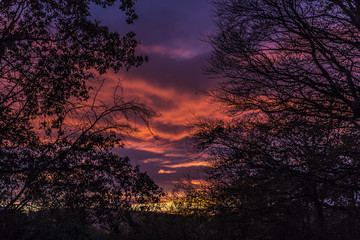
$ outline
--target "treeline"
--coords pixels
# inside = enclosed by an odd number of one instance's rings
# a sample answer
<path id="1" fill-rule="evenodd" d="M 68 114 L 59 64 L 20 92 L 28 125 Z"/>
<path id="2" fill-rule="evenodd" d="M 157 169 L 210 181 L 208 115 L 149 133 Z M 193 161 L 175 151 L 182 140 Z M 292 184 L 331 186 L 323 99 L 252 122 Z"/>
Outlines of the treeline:
<path id="1" fill-rule="evenodd" d="M 356 218 L 351 218 L 339 211 L 325 211 L 327 229 L 320 228 L 316 212 L 304 214 L 298 209 L 288 210 L 286 217 L 282 216 L 282 221 L 270 222 L 262 216 L 258 218 L 244 217 L 238 213 L 222 213 L 207 215 L 187 215 L 156 212 L 128 212 L 122 214 L 132 216 L 132 221 L 123 219 L 117 222 L 118 229 L 102 228 L 83 221 L 74 210 L 61 210 L 43 211 L 27 213 L 22 213 L 18 211 L 7 212 L 4 216 L 6 221 L 2 220 L 1 239 L 6 240 L 16 239 L 21 240 L 66 240 L 70 239 L 77 240 L 165 240 L 169 239 L 178 240 L 212 240 L 253 239 L 296 239 L 357 239 L 360 233 L 360 228 Z"/>

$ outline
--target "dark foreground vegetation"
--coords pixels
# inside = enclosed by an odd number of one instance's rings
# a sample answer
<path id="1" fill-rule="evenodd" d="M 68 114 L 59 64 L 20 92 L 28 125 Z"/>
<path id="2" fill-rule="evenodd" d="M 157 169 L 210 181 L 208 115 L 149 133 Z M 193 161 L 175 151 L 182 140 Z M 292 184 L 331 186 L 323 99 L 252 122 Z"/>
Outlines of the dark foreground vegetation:
<path id="1" fill-rule="evenodd" d="M 263 218 L 250 221 L 238 214 L 232 213 L 211 215 L 209 216 L 189 215 L 149 212 L 125 212 L 128 218 L 117 222 L 119 229 L 106 230 L 97 226 L 90 225 L 80 219 L 76 212 L 62 210 L 42 211 L 29 213 L 9 212 L 2 215 L 0 232 L 2 240 L 67 240 L 71 239 L 76 240 L 166 240 L 170 239 L 177 240 L 211 240 L 258 239 L 285 240 L 292 239 L 296 240 L 309 239 L 357 239 L 360 233 L 360 228 L 357 220 L 345 215 L 339 211 L 337 215 L 333 212 L 325 213 L 327 223 L 320 229 L 316 214 L 306 216 L 298 209 L 290 209 L 282 221 L 268 222 Z"/>
<path id="2" fill-rule="evenodd" d="M 0 239 L 237 239 L 241 240 L 268 239 L 360 239 L 360 1 L 354 0 L 214 0 L 217 29 L 208 39 L 214 48 L 209 58 L 208 74 L 222 80 L 216 88 L 205 93 L 215 101 L 222 104 L 228 120 L 201 118 L 193 124 L 190 149 L 212 164 L 200 178 L 190 177 L 179 182 L 178 189 L 185 194 L 176 198 L 176 205 L 172 212 L 148 211 L 165 194 L 147 175 L 131 165 L 128 158 L 115 155 L 111 148 L 123 146 L 125 137 L 137 131 L 133 119 L 141 119 L 146 126 L 158 113 L 137 101 L 124 99 L 119 85 L 110 100 L 98 99 L 103 84 L 102 73 L 140 66 L 148 58 L 134 54 L 137 43 L 134 32 L 121 36 L 90 18 L 90 4 L 97 4 L 106 7 L 116 4 L 126 13 L 129 24 L 135 20 L 134 4 L 132 0 L 111 1 L 49 0 L 29 1 L 0 1 Z M 140 211 L 134 211 L 132 206 L 144 206 Z"/>

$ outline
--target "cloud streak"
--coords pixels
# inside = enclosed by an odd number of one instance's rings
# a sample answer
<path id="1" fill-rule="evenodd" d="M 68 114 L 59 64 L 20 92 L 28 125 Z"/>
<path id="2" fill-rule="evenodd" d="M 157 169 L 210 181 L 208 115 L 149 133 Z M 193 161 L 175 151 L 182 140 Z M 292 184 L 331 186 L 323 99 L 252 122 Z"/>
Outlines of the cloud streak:
<path id="1" fill-rule="evenodd" d="M 158 172 L 158 174 L 171 174 L 176 172 L 177 171 L 167 170 L 160 169 Z"/>
<path id="2" fill-rule="evenodd" d="M 197 166 L 195 167 L 202 166 L 208 167 L 210 166 L 209 162 L 203 161 L 195 161 L 191 162 L 187 162 L 176 164 L 170 165 L 172 164 L 168 165 L 163 165 L 169 168 L 185 168 L 192 167 Z"/>

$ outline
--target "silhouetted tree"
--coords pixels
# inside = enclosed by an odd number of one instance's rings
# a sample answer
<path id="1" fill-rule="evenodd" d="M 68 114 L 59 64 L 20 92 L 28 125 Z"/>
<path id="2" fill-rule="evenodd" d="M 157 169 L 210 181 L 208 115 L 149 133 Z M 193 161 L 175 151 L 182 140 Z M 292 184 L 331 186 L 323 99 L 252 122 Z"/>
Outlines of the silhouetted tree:
<path id="1" fill-rule="evenodd" d="M 359 51 L 359 2 L 351 0 L 342 1 L 332 0 L 215 0 L 217 31 L 208 38 L 214 49 L 209 59 L 210 66 L 207 70 L 214 78 L 225 79 L 215 88 L 207 93 L 214 101 L 222 104 L 227 114 L 233 119 L 229 121 L 204 119 L 195 123 L 192 140 L 192 149 L 204 156 L 212 165 L 201 185 L 186 181 L 179 187 L 187 192 L 186 199 L 190 212 L 206 213 L 219 219 L 219 232 L 229 239 L 316 239 L 329 238 L 340 239 L 352 238 L 359 234 L 358 221 L 360 180 L 359 175 L 359 100 L 360 93 L 359 76 L 360 72 Z"/>
<path id="2" fill-rule="evenodd" d="M 211 93 L 218 101 L 222 102 L 235 114 L 250 110 L 261 110 L 267 112 L 289 112 L 302 115 L 325 117 L 330 117 L 352 121 L 359 117 L 359 50 L 359 2 L 354 0 L 339 1 L 335 0 L 268 0 L 232 1 L 221 0 L 213 2 L 217 9 L 216 16 L 217 32 L 209 38 L 214 50 L 209 60 L 211 65 L 209 70 L 214 76 L 227 79 L 220 86 Z"/>
<path id="3" fill-rule="evenodd" d="M 128 24 L 136 18 L 132 0 L 85 1 L 81 0 L 46 0 L 34 1 L 24 0 L 22 1 L 0 1 L 0 8 L 0 210 L 3 222 L 8 211 L 26 209 L 69 209 L 81 213 L 83 221 L 90 222 L 102 221 L 104 223 L 119 221 L 126 215 L 125 210 L 129 209 L 132 203 L 145 203 L 157 201 L 162 194 L 161 190 L 146 174 L 131 166 L 128 158 L 112 154 L 111 147 L 123 146 L 124 137 L 137 130 L 131 120 L 138 118 L 146 125 L 158 113 L 135 100 L 129 101 L 122 96 L 120 87 L 116 87 L 112 100 L 99 99 L 98 95 L 102 84 L 99 77 L 108 70 L 117 71 L 124 67 L 128 69 L 133 66 L 140 66 L 147 58 L 134 54 L 138 41 L 134 39 L 135 34 L 131 32 L 122 37 L 97 21 L 90 18 L 90 6 L 94 4 L 106 7 L 118 4 L 121 10 L 126 12 Z M 94 87 L 94 82 L 98 82 L 100 87 Z M 113 228 L 120 227 L 114 223 Z"/>
<path id="4" fill-rule="evenodd" d="M 256 239 L 286 239 L 290 237 L 298 239 L 328 237 L 333 237 L 346 229 L 338 226 L 339 221 L 348 222 L 354 237 L 360 232 L 356 225 L 359 220 L 359 173 L 360 169 L 359 162 L 360 152 L 358 148 L 360 132 L 345 128 L 337 123 L 300 117 L 283 118 L 278 116 L 273 118 L 252 116 L 251 119 L 247 118 L 228 122 L 224 121 L 206 120 L 197 122 L 192 141 L 192 150 L 203 153 L 212 165 L 207 171 L 207 176 L 193 184 L 189 181 L 183 181 L 179 187 L 187 193 L 185 202 L 190 206 L 184 210 L 201 214 L 214 214 L 220 218 L 224 232 L 230 232 L 229 240 L 234 237 Z"/>

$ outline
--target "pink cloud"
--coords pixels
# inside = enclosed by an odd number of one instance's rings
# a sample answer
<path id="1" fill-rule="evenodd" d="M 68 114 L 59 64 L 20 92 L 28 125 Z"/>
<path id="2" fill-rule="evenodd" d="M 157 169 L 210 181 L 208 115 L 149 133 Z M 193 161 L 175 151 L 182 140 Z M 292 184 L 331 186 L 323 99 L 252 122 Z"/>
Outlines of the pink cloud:
<path id="1" fill-rule="evenodd" d="M 190 59 L 202 54 L 205 52 L 203 49 L 198 49 L 200 48 L 195 49 L 190 46 L 183 45 L 172 47 L 170 47 L 162 45 L 141 45 L 140 47 L 141 51 L 147 54 L 154 53 L 168 56 L 173 59 Z M 175 44 L 178 45 L 180 44 Z"/>

